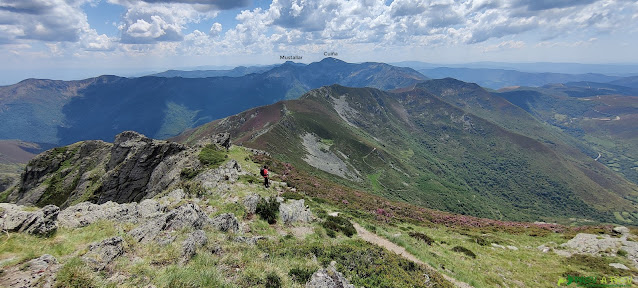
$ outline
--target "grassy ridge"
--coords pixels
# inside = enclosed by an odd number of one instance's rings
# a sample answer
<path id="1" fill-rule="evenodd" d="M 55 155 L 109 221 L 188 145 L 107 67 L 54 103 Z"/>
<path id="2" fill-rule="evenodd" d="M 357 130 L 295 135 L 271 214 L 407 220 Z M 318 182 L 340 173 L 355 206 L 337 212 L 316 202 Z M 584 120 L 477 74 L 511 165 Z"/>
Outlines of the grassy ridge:
<path id="1" fill-rule="evenodd" d="M 630 199 L 638 194 L 636 187 L 593 161 L 570 143 L 576 140 L 539 122 L 522 110 L 502 98 L 495 97 L 477 86 L 450 79 L 427 81 L 414 89 L 391 93 L 368 88 L 349 88 L 336 85 L 311 91 L 298 100 L 282 102 L 252 110 L 198 128 L 180 138 L 194 141 L 198 136 L 227 130 L 245 145 L 271 152 L 278 158 L 325 179 L 355 188 L 368 190 L 387 198 L 451 212 L 495 219 L 534 221 L 566 221 L 570 218 L 617 221 L 612 212 L 636 213 L 636 206 Z M 312 167 L 304 160 L 307 152 L 301 139 L 307 133 L 314 135 L 325 153 L 331 153 L 346 163 L 351 175 L 359 174 L 359 180 L 345 179 Z"/>

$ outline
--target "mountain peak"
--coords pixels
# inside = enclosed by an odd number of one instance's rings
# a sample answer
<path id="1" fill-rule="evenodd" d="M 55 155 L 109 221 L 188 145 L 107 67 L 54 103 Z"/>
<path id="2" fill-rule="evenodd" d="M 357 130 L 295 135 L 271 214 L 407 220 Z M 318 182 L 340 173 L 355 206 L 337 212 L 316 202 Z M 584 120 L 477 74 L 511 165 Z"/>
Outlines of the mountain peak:
<path id="1" fill-rule="evenodd" d="M 327 57 L 323 59 L 318 63 L 327 64 L 346 64 L 347 62 L 341 60 L 336 58 L 331 57 Z"/>

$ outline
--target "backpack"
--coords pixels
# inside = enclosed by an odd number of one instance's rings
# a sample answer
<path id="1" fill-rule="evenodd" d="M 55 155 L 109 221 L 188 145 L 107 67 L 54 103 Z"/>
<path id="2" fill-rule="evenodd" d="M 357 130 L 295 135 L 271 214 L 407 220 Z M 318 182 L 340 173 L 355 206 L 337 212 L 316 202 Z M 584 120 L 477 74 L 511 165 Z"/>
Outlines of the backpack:
<path id="1" fill-rule="evenodd" d="M 261 176 L 265 176 L 265 169 L 264 168 L 260 168 L 260 174 Z"/>

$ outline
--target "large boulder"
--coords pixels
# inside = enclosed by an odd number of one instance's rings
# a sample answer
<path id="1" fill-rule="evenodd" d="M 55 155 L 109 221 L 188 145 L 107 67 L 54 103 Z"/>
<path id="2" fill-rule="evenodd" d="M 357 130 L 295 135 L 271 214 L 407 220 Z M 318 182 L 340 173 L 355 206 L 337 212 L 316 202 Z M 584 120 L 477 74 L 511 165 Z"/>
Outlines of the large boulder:
<path id="1" fill-rule="evenodd" d="M 245 197 L 242 202 L 248 214 L 253 214 L 257 211 L 256 210 L 257 205 L 261 199 L 261 196 L 257 194 L 253 193 Z"/>
<path id="2" fill-rule="evenodd" d="M 231 213 L 224 213 L 226 214 L 222 214 L 215 217 L 211 220 L 212 226 L 219 230 L 223 232 L 235 232 L 239 231 L 239 223 L 236 217 Z"/>
<path id="3" fill-rule="evenodd" d="M 27 211 L 25 207 L 13 204 L 4 203 L 0 203 L 0 228 L 9 232 L 22 232 L 40 236 L 46 236 L 50 235 L 56 231 L 58 226 L 56 221 L 59 213 L 59 207 L 52 205 L 48 205 L 35 211 Z"/>
<path id="4" fill-rule="evenodd" d="M 84 261 L 92 268 L 96 271 L 100 271 L 105 269 L 107 265 L 111 263 L 114 259 L 118 257 L 124 253 L 123 243 L 124 241 L 122 237 L 117 236 L 112 238 L 106 239 L 100 242 L 90 244 L 88 252 L 82 256 L 82 260 Z"/>
<path id="5" fill-rule="evenodd" d="M 138 242 L 148 242 L 154 240 L 164 231 L 173 231 L 187 228 L 196 229 L 200 229 L 206 226 L 213 225 L 210 218 L 204 213 L 198 205 L 191 203 L 181 205 L 177 208 L 166 213 L 161 216 L 147 222 L 127 233 Z"/>
<path id="6" fill-rule="evenodd" d="M 159 216 L 166 211 L 166 206 L 159 203 L 159 201 L 152 199 L 146 199 L 139 203 L 126 203 L 120 204 L 110 201 L 99 205 L 88 202 L 83 202 L 67 208 L 61 211 L 58 217 L 59 225 L 63 227 L 74 228 L 83 227 L 101 220 L 109 220 L 118 222 L 137 223 L 141 221 Z"/>
<path id="7" fill-rule="evenodd" d="M 223 184 L 236 182 L 241 174 L 243 174 L 242 170 L 239 164 L 233 159 L 225 164 L 217 168 L 213 169 L 209 169 L 200 174 L 196 177 L 196 181 L 201 182 L 203 186 L 209 194 L 211 193 L 223 190 L 228 187 Z"/>
<path id="8" fill-rule="evenodd" d="M 320 269 L 313 274 L 310 279 L 306 284 L 305 288 L 354 288 L 355 286 L 349 283 L 347 279 L 340 272 L 339 273 L 331 262 L 331 265 L 324 269 Z"/>
<path id="9" fill-rule="evenodd" d="M 280 204 L 279 209 L 279 214 L 284 224 L 290 224 L 296 222 L 302 222 L 306 223 L 312 221 L 313 217 L 311 211 L 307 208 L 305 204 L 304 199 L 298 200 L 289 200 Z"/>
<path id="10" fill-rule="evenodd" d="M 196 253 L 197 248 L 201 247 L 207 244 L 207 236 L 203 230 L 196 230 L 190 234 L 186 240 L 182 244 L 182 249 L 181 262 L 184 263 L 188 262 Z"/>

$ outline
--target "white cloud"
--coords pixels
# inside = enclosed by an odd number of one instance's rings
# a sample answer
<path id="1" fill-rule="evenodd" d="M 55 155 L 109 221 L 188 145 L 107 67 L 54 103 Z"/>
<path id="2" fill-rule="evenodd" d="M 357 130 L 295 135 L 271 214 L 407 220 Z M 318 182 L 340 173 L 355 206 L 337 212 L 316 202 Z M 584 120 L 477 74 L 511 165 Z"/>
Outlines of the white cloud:
<path id="1" fill-rule="evenodd" d="M 214 37 L 218 36 L 221 34 L 222 30 L 222 24 L 215 22 L 211 27 L 209 31 L 209 34 Z"/>
<path id="2" fill-rule="evenodd" d="M 85 15 L 79 6 L 89 1 L 39 0 L 1 0 L 0 5 L 0 30 L 1 31 L 0 42 L 11 43 L 16 43 L 23 39 L 28 40 L 34 40 L 51 42 L 60 41 L 74 42 L 78 40 L 82 31 L 88 30 L 88 23 Z"/>

